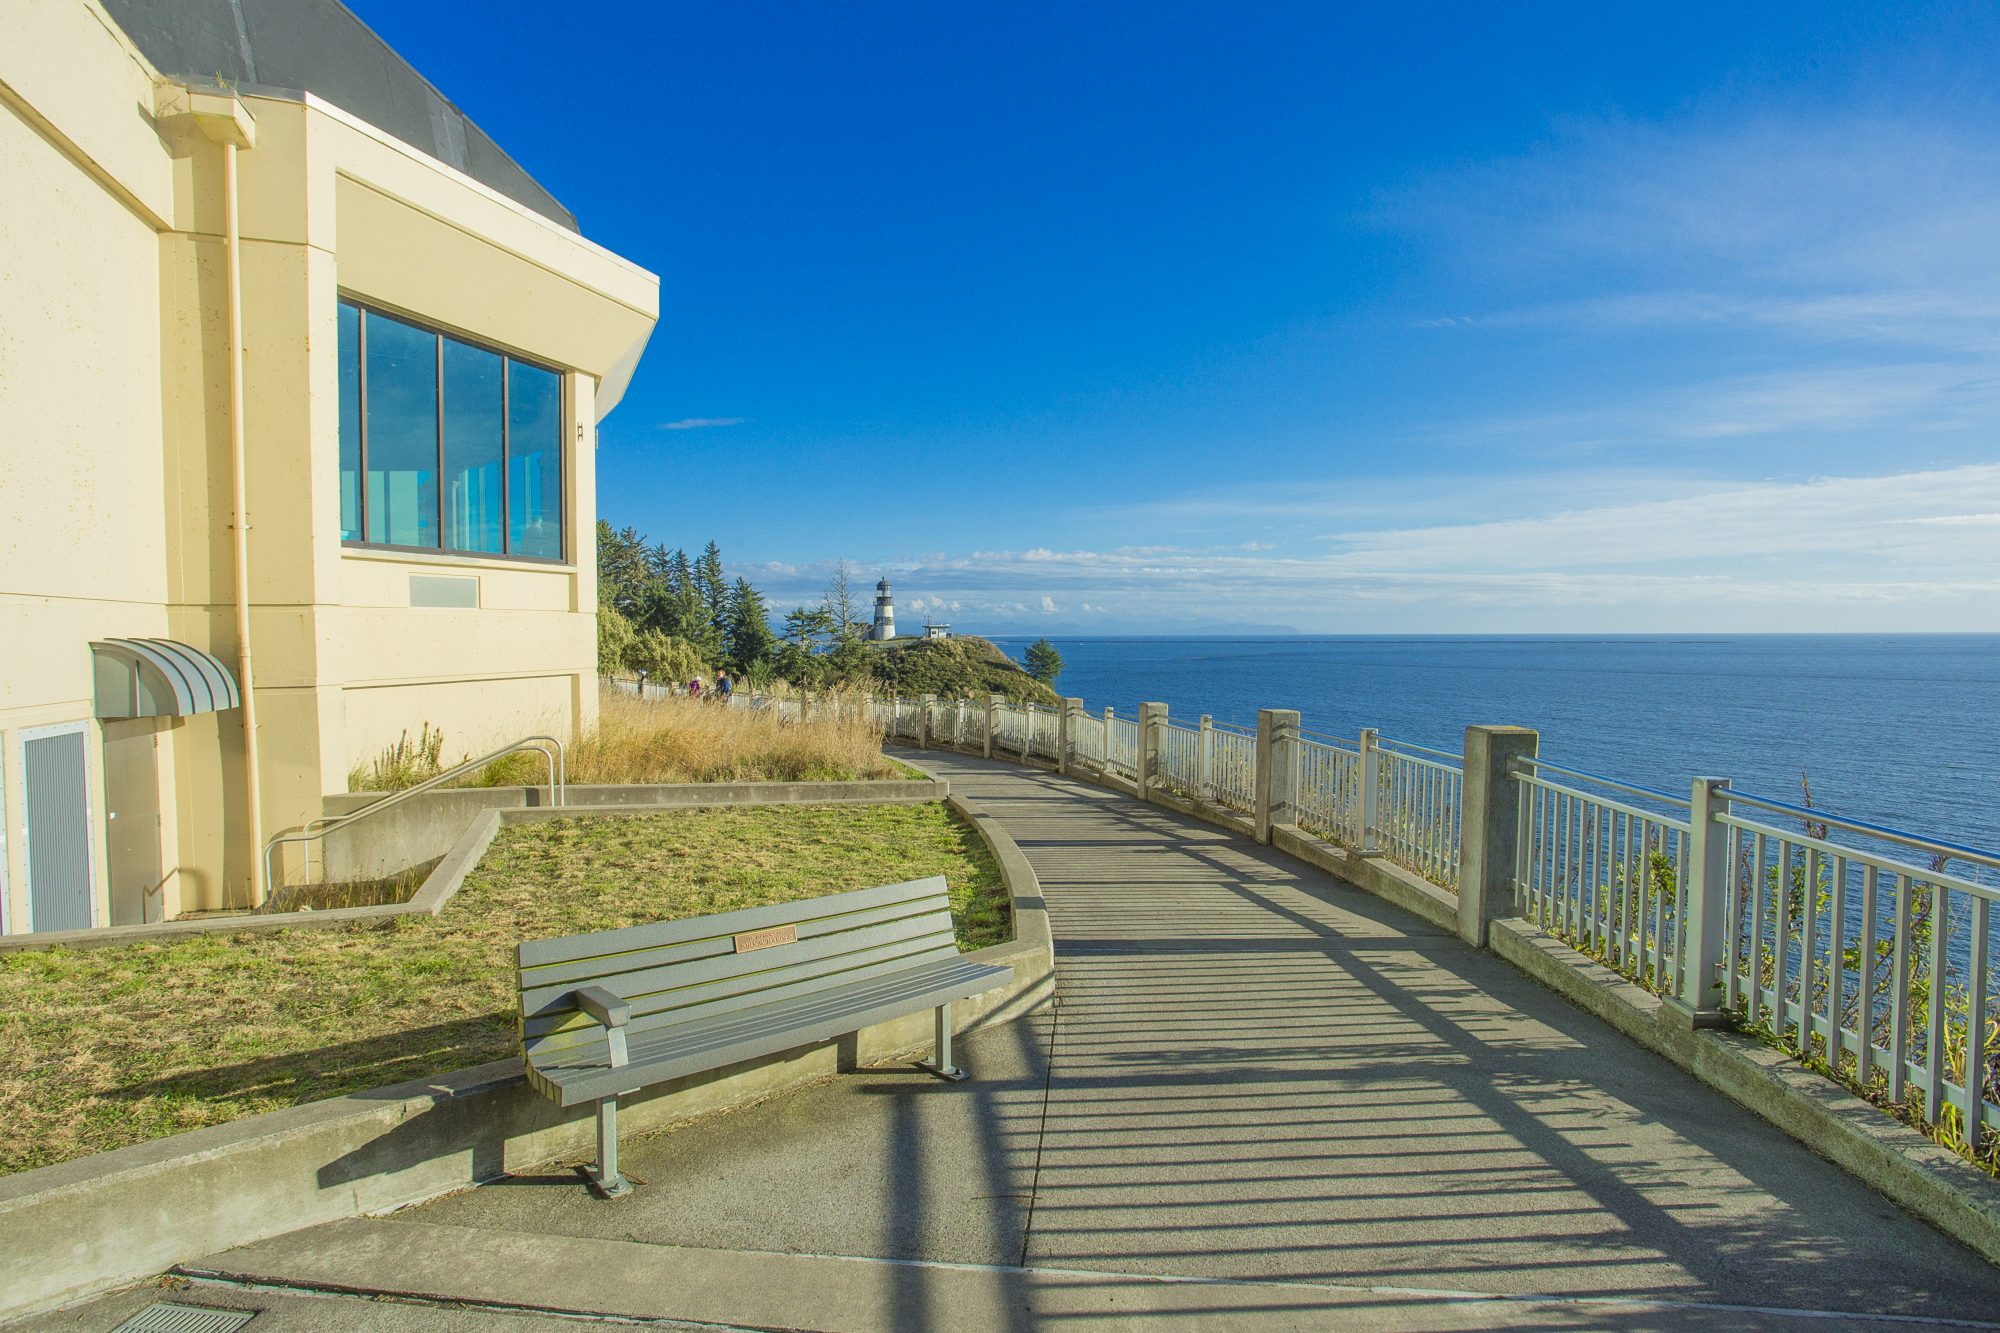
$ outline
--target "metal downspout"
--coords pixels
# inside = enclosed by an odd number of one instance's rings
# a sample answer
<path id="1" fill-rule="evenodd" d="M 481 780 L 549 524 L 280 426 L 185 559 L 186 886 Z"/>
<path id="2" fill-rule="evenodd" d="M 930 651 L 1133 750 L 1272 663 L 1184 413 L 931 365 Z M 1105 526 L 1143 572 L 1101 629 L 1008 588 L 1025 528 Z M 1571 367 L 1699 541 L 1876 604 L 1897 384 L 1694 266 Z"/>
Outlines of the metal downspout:
<path id="1" fill-rule="evenodd" d="M 235 591 L 235 620 L 239 649 L 237 662 L 242 712 L 246 812 L 245 853 L 249 869 L 250 907 L 262 906 L 266 895 L 262 864 L 263 845 L 260 772 L 251 628 L 249 570 L 241 272 L 241 243 L 238 206 L 237 145 L 232 139 L 224 142 L 225 232 L 227 279 L 231 452 L 233 491 L 232 537 Z"/>

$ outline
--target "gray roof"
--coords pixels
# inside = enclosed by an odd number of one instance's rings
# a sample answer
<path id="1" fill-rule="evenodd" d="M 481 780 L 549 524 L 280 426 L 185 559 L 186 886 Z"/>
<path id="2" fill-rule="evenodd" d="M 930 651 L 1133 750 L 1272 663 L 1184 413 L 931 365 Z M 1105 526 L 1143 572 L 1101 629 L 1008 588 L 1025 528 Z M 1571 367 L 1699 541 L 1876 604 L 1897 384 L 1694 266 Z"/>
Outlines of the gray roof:
<path id="1" fill-rule="evenodd" d="M 338 0 L 103 0 L 108 12 L 151 62 L 165 75 L 179 79 L 315 94 L 572 231 L 578 229 L 573 215 L 519 166 L 496 143 Z"/>

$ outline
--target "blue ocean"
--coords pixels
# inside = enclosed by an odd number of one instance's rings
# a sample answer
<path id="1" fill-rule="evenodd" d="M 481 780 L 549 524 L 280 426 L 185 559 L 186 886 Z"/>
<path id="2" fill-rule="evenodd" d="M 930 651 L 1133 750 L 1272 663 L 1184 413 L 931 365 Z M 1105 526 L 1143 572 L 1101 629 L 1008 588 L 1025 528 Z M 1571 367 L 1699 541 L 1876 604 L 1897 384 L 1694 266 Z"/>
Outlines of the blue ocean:
<path id="1" fill-rule="evenodd" d="M 1740 790 L 1795 803 L 1809 778 L 1815 804 L 1832 812 L 1990 850 L 2000 848 L 2000 635 L 1775 635 L 1763 636 L 1342 637 L 1052 637 L 1065 662 L 1058 691 L 1126 714 L 1143 701 L 1165 702 L 1176 721 L 1208 713 L 1219 720 L 1253 725 L 1259 707 L 1296 708 L 1308 729 L 1348 737 L 1371 725 L 1387 737 L 1458 751 L 1468 723 L 1507 723 L 1538 729 L 1544 759 L 1636 784 L 1685 794 L 1695 775 L 1726 777 Z M 1030 639 L 996 636 L 993 641 L 1018 660 Z"/>

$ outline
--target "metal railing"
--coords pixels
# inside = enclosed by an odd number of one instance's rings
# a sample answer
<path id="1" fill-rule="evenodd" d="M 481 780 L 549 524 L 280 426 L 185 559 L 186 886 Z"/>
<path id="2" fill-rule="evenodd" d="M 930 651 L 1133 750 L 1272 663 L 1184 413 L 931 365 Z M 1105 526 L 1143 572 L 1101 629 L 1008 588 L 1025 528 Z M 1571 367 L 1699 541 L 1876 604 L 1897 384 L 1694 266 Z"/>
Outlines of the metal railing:
<path id="1" fill-rule="evenodd" d="M 1325 840 L 1351 848 L 1361 848 L 1363 840 L 1361 785 L 1362 766 L 1358 742 L 1301 730 L 1297 784 L 1297 820 L 1301 828 Z"/>
<path id="2" fill-rule="evenodd" d="M 1542 761 L 1526 758 L 1511 775 L 1519 788 L 1519 823 L 1512 880 L 1520 915 L 1579 950 L 1591 955 L 1648 989 L 1671 995 L 1682 990 L 1690 830 L 1689 800 Z"/>
<path id="3" fill-rule="evenodd" d="M 1389 860 L 1444 888 L 1456 890 L 1460 863 L 1460 823 L 1463 784 L 1462 755 L 1381 737 L 1363 746 L 1364 802 L 1373 786 L 1375 819 L 1365 823 L 1375 831 L 1375 845 Z M 1373 758 L 1377 777 L 1373 785 L 1367 782 L 1366 771 Z"/>
<path id="4" fill-rule="evenodd" d="M 1986 1130 L 2000 1132 L 2000 996 L 1994 995 L 1999 855 L 1724 788 L 1715 822 L 1727 831 L 1729 882 L 1722 973 L 1724 1004 L 1804 1058 L 1818 1061 L 1865 1088 L 1880 1087 L 1892 1103 L 1918 1102 L 1925 1123 L 1946 1127 L 1971 1144 Z"/>
<path id="5" fill-rule="evenodd" d="M 323 875 L 327 866 L 323 843 L 328 836 L 479 770 L 511 754 L 531 751 L 544 755 L 549 764 L 547 789 L 552 807 L 566 804 L 566 750 L 561 741 L 551 735 L 527 736 L 480 757 L 463 762 L 416 785 L 384 796 L 360 809 L 339 815 L 317 817 L 296 829 L 282 832 L 267 840 L 263 851 L 266 886 L 277 887 L 274 855 L 281 846 L 322 846 L 320 864 Z M 307 850 L 304 863 L 305 883 L 312 883 L 312 854 Z"/>
<path id="6" fill-rule="evenodd" d="M 1211 723 L 1209 731 L 1210 758 L 1209 771 L 1210 800 L 1215 804 L 1238 813 L 1253 813 L 1255 808 L 1257 745 L 1255 731 L 1223 723 Z"/>
<path id="7" fill-rule="evenodd" d="M 1105 769 L 1133 781 L 1137 781 L 1140 740 L 1137 719 L 1117 718 L 1108 707 L 1103 718 L 1106 741 Z"/>

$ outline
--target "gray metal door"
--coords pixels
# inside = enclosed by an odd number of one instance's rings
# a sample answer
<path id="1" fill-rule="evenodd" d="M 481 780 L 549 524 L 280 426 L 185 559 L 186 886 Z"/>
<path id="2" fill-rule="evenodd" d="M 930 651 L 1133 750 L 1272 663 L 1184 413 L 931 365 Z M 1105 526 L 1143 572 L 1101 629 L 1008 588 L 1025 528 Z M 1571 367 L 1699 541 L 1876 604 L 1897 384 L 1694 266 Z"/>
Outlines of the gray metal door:
<path id="1" fill-rule="evenodd" d="M 164 915 L 159 890 L 162 877 L 159 795 L 157 760 L 158 736 L 154 718 L 103 722 L 103 753 L 108 885 L 112 926 L 158 922 Z"/>
<path id="2" fill-rule="evenodd" d="M 90 821 L 86 737 L 81 725 L 71 728 L 23 731 L 23 747 L 31 930 L 40 931 L 87 928 L 92 925 L 92 888 L 90 876 Z"/>

